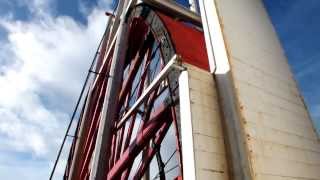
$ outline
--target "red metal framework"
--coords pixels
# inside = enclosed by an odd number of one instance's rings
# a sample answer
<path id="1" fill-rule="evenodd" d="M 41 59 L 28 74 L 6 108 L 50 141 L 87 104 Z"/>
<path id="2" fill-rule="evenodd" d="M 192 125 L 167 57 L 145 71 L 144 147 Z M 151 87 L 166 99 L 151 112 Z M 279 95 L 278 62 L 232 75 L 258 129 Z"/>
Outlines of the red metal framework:
<path id="1" fill-rule="evenodd" d="M 105 162 L 107 164 L 106 179 L 141 179 L 144 175 L 158 179 L 182 179 L 182 159 L 177 115 L 178 91 L 178 84 L 174 72 L 167 76 L 158 83 L 141 103 L 132 111 L 133 106 L 151 84 L 173 56 L 178 53 L 184 58 L 185 62 L 196 65 L 201 68 L 208 69 L 207 56 L 205 52 L 203 36 L 201 32 L 188 25 L 178 22 L 158 12 L 152 11 L 148 6 L 136 6 L 130 13 L 127 20 L 130 27 L 129 32 L 128 47 L 123 71 L 122 75 L 122 83 L 116 103 L 117 109 L 117 114 L 112 123 L 109 148 L 109 153 Z M 106 92 L 109 72 L 111 64 L 114 44 L 110 44 L 110 48 L 106 50 L 106 40 L 104 40 L 96 66 L 95 78 L 90 87 L 79 125 L 76 132 L 77 136 L 72 144 L 64 179 L 89 179 L 99 124 Z M 188 42 L 194 49 L 193 54 L 185 49 Z M 190 37 L 185 38 L 177 32 L 181 32 Z"/>
<path id="2" fill-rule="evenodd" d="M 173 118 L 170 112 L 173 111 L 175 114 L 174 105 L 174 100 L 170 98 L 171 103 L 166 103 L 170 93 L 168 87 L 169 83 L 164 83 L 159 85 L 142 104 L 142 105 L 123 121 L 118 121 L 123 118 L 127 111 L 136 101 L 141 95 L 144 89 L 146 89 L 165 64 L 162 57 L 158 41 L 149 27 L 142 18 L 136 17 L 132 19 L 129 40 L 129 47 L 125 64 L 122 87 L 119 94 L 118 115 L 117 119 L 114 123 L 113 135 L 110 147 L 111 151 L 109 158 L 109 170 L 107 174 L 107 179 L 128 179 L 129 177 L 133 179 L 140 179 L 144 175 L 154 156 L 160 150 L 160 146 L 172 123 Z"/>
<path id="3" fill-rule="evenodd" d="M 165 136 L 169 136 L 168 131 L 173 121 L 176 126 L 176 111 L 174 107 L 176 100 L 172 98 L 167 79 L 155 89 L 143 104 L 124 121 L 120 122 L 119 121 L 152 81 L 166 63 L 163 59 L 159 41 L 154 35 L 148 24 L 141 18 L 135 16 L 131 21 L 130 27 L 129 46 L 123 74 L 122 87 L 119 93 L 118 106 L 118 117 L 113 121 L 112 140 L 110 146 L 110 152 L 108 163 L 108 171 L 106 174 L 106 179 L 141 179 L 145 172 L 149 171 L 151 162 L 157 154 L 159 164 L 163 165 L 160 149 Z M 90 164 L 92 159 L 101 112 L 108 78 L 106 76 L 110 67 L 111 55 L 111 50 L 100 67 L 101 71 L 97 74 L 95 82 L 91 88 L 90 99 L 86 114 L 82 121 L 89 121 L 87 130 L 84 134 L 82 148 L 77 149 L 81 151 L 78 155 L 77 167 L 73 169 L 76 179 L 88 179 L 90 172 Z M 72 158 L 75 147 L 75 140 L 71 149 L 68 167 L 71 167 Z M 165 169 L 162 165 L 159 169 L 162 178 L 165 178 Z M 65 177 L 70 176 L 70 168 L 67 168 Z M 175 153 L 176 157 L 176 162 L 179 162 L 179 153 Z M 179 176 L 181 173 L 179 169 L 174 176 Z M 173 136 L 174 141 L 180 139 Z M 178 144 L 172 148 L 181 146 Z M 171 149 L 166 146 L 166 150 Z M 172 152 L 177 152 L 173 149 Z M 178 133 L 172 134 L 177 135 Z"/>

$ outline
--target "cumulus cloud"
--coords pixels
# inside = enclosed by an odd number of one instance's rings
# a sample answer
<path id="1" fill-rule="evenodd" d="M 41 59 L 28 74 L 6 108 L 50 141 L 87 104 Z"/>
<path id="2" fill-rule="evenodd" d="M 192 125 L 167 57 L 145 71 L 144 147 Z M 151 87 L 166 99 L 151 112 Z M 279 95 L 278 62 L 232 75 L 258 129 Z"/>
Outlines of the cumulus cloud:
<path id="1" fill-rule="evenodd" d="M 8 179 L 19 179 L 27 177 L 31 179 L 38 179 L 37 168 L 41 171 L 41 179 L 47 179 L 55 155 L 66 127 L 72 107 L 79 93 L 86 73 L 99 41 L 102 36 L 107 20 L 102 9 L 95 8 L 87 14 L 88 25 L 79 24 L 75 19 L 65 16 L 51 16 L 48 10 L 52 1 L 48 0 L 37 0 L 27 1 L 21 0 L 20 3 L 29 2 L 28 7 L 33 15 L 30 21 L 21 21 L 10 18 L 0 18 L 0 27 L 6 31 L 7 38 L 1 39 L 0 58 L 0 163 L 0 174 L 5 174 Z M 15 174 L 3 173 L 15 169 L 19 172 L 24 171 L 22 160 L 27 163 L 30 159 L 33 163 L 28 164 L 29 168 L 25 170 L 33 169 L 34 173 L 27 175 L 25 173 Z M 13 156 L 10 158 L 5 158 L 1 156 Z"/>

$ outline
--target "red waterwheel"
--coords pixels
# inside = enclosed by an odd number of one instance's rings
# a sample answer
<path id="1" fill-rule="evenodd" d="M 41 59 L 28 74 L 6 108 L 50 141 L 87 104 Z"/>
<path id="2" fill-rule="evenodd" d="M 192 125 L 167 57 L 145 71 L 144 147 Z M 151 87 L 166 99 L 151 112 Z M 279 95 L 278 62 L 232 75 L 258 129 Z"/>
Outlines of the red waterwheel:
<path id="1" fill-rule="evenodd" d="M 158 76 L 169 61 L 175 55 L 175 51 L 167 31 L 159 16 L 147 6 L 137 6 L 131 12 L 127 20 L 130 27 L 129 32 L 128 46 L 122 76 L 122 80 L 121 89 L 118 93 L 117 110 L 117 114 L 112 123 L 111 134 L 107 164 L 106 179 L 140 179 L 144 177 L 146 179 L 174 179 L 182 176 L 182 167 L 181 148 L 179 138 L 178 115 L 178 84 L 175 72 L 168 73 L 147 95 L 144 93 Z M 93 82 L 90 87 L 79 125 L 76 132 L 78 138 L 73 141 L 65 173 L 65 179 L 89 179 L 90 175 L 99 125 L 101 120 L 109 70 L 112 59 L 113 49 L 113 44 L 106 52 L 106 56 L 100 56 L 96 66 L 95 77 Z M 102 44 L 101 50 L 104 54 L 104 49 L 106 44 Z"/>
<path id="2" fill-rule="evenodd" d="M 177 83 L 171 83 L 175 80 L 173 76 L 167 77 L 157 86 L 153 90 L 136 109 L 132 111 L 132 108 L 138 100 L 143 94 L 144 90 L 148 88 L 158 74 L 167 63 L 163 50 L 163 39 L 159 39 L 154 30 L 142 17 L 133 17 L 131 20 L 129 43 L 123 76 L 121 91 L 119 92 L 118 115 L 114 122 L 112 139 L 107 179 L 140 179 L 144 176 L 151 179 L 173 179 L 181 175 L 181 162 L 178 126 L 176 112 L 177 96 Z"/>

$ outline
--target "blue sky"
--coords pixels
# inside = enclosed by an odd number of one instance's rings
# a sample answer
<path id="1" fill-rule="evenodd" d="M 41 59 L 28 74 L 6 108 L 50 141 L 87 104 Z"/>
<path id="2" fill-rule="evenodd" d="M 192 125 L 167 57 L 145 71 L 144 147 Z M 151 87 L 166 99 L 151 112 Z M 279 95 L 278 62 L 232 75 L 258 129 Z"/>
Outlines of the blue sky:
<path id="1" fill-rule="evenodd" d="M 300 0 L 264 0 L 266 8 L 271 18 L 282 44 L 288 59 L 290 65 L 301 92 L 305 100 L 318 131 L 320 133 L 320 71 L 319 73 L 320 65 L 320 26 L 319 22 L 320 16 L 320 0 L 310 0 L 306 1 Z"/>
<path id="2" fill-rule="evenodd" d="M 68 119 L 80 90 L 86 72 L 99 40 L 102 35 L 107 19 L 103 12 L 115 5 L 111 0 L 0 0 L 0 7 L 0 129 L 0 179 L 23 179 L 28 180 L 47 179 L 59 145 L 67 124 Z M 308 4 L 302 0 L 264 0 L 265 4 L 288 58 L 289 63 L 310 111 L 318 130 L 320 129 L 320 76 L 318 71 L 320 67 L 320 26 L 318 22 L 320 18 L 320 0 L 308 0 Z M 63 173 L 63 163 L 58 166 L 58 172 Z M 185 4 L 187 0 L 179 0 Z"/>

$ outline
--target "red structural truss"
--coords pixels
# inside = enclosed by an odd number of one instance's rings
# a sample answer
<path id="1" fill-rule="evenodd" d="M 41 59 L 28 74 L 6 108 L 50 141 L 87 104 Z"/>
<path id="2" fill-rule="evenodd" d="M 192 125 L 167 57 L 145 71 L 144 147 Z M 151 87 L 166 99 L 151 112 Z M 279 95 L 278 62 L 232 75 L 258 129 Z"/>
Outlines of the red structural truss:
<path id="1" fill-rule="evenodd" d="M 186 63 L 195 65 L 208 71 L 208 62 L 204 44 L 203 34 L 191 26 L 177 21 L 146 6 L 137 6 L 132 10 L 128 20 L 130 27 L 128 45 L 123 73 L 118 75 L 122 77 L 121 89 L 118 93 L 117 114 L 112 123 L 112 127 L 108 158 L 106 162 L 108 168 L 105 174 L 105 179 L 139 179 L 147 175 L 152 179 L 182 179 L 182 166 L 181 147 L 179 133 L 178 95 L 178 85 L 176 77 L 172 75 L 165 78 L 153 91 L 139 107 L 125 119 L 123 119 L 128 111 L 159 73 L 174 54 L 179 54 Z M 109 72 L 113 53 L 113 44 L 107 49 L 106 40 L 103 41 L 94 74 L 94 78 L 89 89 L 85 103 L 76 132 L 76 137 L 72 143 L 64 178 L 84 180 L 89 179 L 94 153 L 96 140 L 106 92 Z M 190 47 L 194 51 L 189 51 Z"/>

